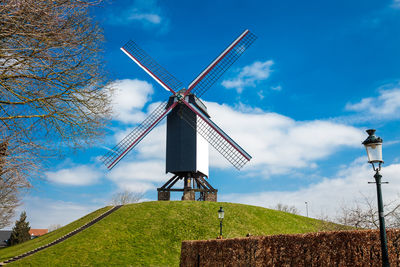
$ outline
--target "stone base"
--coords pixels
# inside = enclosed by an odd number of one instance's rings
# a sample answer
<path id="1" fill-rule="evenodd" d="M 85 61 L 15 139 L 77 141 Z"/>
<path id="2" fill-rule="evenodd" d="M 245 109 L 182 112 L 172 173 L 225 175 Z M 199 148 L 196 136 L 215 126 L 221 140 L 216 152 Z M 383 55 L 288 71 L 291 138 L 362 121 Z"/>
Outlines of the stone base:
<path id="1" fill-rule="evenodd" d="M 182 200 L 190 200 L 194 201 L 195 199 L 195 191 L 191 191 L 191 190 L 189 191 L 184 191 L 182 198 Z"/>
<path id="2" fill-rule="evenodd" d="M 169 201 L 171 192 L 183 192 L 182 200 L 196 201 L 208 201 L 217 202 L 217 194 L 218 190 L 214 188 L 207 182 L 206 177 L 202 173 L 198 172 L 180 172 L 178 173 L 174 173 L 174 176 L 169 179 L 161 188 L 157 188 L 159 201 Z M 176 183 L 183 179 L 184 181 L 184 188 L 172 188 Z"/>
<path id="3" fill-rule="evenodd" d="M 217 202 L 217 192 L 205 192 L 205 194 L 204 192 L 205 196 L 204 200 L 207 201 Z"/>
<path id="4" fill-rule="evenodd" d="M 168 191 L 158 191 L 158 201 L 169 201 L 170 199 L 170 192 Z"/>

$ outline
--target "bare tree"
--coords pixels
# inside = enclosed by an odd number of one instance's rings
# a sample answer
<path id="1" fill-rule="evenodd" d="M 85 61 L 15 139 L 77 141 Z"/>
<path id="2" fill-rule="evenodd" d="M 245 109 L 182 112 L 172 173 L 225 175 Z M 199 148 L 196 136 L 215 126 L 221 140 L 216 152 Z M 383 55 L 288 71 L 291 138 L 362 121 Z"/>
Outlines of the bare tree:
<path id="1" fill-rule="evenodd" d="M 342 205 L 341 210 L 339 214 L 336 219 L 338 223 L 359 228 L 366 229 L 370 229 L 379 228 L 379 220 L 377 206 L 376 202 L 376 198 L 372 197 L 367 197 L 363 195 L 361 201 L 356 201 L 352 206 L 348 205 Z M 390 228 L 398 228 L 400 225 L 400 200 L 396 199 L 391 201 L 384 204 L 385 215 L 385 225 Z"/>
<path id="2" fill-rule="evenodd" d="M 31 169 L 39 170 L 37 163 L 47 157 L 59 155 L 64 147 L 79 148 L 92 143 L 103 134 L 102 128 L 111 115 L 110 97 L 113 89 L 106 85 L 106 77 L 101 56 L 103 37 L 101 30 L 88 14 L 88 6 L 99 1 L 59 0 L 2 0 L 0 6 L 0 144 L 7 144 L 7 155 L 3 157 L 0 187 L 0 198 L 1 202 L 0 218 L 7 218 L 10 211 L 16 205 L 20 189 L 30 187 L 29 179 L 32 175 Z M 10 205 L 3 209 L 3 199 Z"/>
<path id="3" fill-rule="evenodd" d="M 281 211 L 290 213 L 298 215 L 299 213 L 298 209 L 294 206 L 291 206 L 280 203 L 279 203 L 273 208 L 280 211 Z"/>
<path id="4" fill-rule="evenodd" d="M 99 28 L 88 15 L 87 4 L 81 1 L 71 0 L 7 0 L 2 2 L 0 14 L 0 76 L 0 119 L 2 130 L 15 138 L 49 147 L 49 139 L 54 145 L 67 144 L 76 147 L 92 141 L 102 132 L 99 131 L 110 113 L 110 99 L 109 88 L 105 87 L 105 75 L 100 54 L 103 36 Z"/>
<path id="5" fill-rule="evenodd" d="M 143 198 L 144 194 L 145 193 L 132 192 L 127 190 L 123 190 L 125 191 L 115 193 L 113 196 L 111 201 L 112 205 L 123 205 L 132 203 L 136 203 L 140 201 Z"/>
<path id="6" fill-rule="evenodd" d="M 23 157 L 27 154 L 23 152 L 23 147 L 19 146 L 15 146 L 15 144 L 10 141 L 5 141 L 0 144 L 0 229 L 10 224 L 12 218 L 16 207 L 20 205 L 19 199 L 21 195 L 30 185 L 27 179 L 28 173 L 33 173 L 35 169 L 35 165 L 34 162 L 29 162 Z"/>
<path id="7" fill-rule="evenodd" d="M 53 225 L 49 225 L 48 228 L 48 232 L 51 232 L 56 230 L 62 227 L 60 224 L 51 224 Z"/>

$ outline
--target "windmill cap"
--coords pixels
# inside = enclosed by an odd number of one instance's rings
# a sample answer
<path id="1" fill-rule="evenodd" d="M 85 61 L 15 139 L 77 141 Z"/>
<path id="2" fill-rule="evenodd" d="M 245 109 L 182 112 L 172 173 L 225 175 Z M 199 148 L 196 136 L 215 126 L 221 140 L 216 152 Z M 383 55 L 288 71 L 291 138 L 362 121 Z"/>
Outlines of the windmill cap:
<path id="1" fill-rule="evenodd" d="M 367 132 L 369 136 L 367 138 L 362 144 L 366 145 L 368 144 L 377 143 L 381 143 L 383 142 L 382 138 L 378 137 L 375 136 L 375 131 L 377 130 L 373 129 L 369 129 L 365 131 Z"/>

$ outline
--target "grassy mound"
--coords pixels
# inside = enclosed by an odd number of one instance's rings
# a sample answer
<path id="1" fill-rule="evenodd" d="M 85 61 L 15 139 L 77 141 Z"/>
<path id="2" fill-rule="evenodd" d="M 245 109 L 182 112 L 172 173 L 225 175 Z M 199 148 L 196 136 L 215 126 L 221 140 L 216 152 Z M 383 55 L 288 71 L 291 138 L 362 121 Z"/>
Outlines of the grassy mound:
<path id="1" fill-rule="evenodd" d="M 112 207 L 104 207 L 89 214 L 61 228 L 47 234 L 24 243 L 20 244 L 10 247 L 4 248 L 0 250 L 0 262 L 4 261 L 8 259 L 34 249 L 47 244 L 80 227 L 103 213 L 110 209 Z"/>
<path id="2" fill-rule="evenodd" d="M 225 214 L 223 229 L 225 238 L 242 237 L 249 233 L 253 235 L 265 235 L 289 233 L 303 233 L 323 230 L 338 229 L 337 225 L 309 218 L 259 207 L 239 204 L 227 203 L 178 201 L 174 202 L 161 202 L 157 201 L 126 205 L 94 225 L 65 241 L 14 263 L 9 266 L 108 266 L 112 265 L 123 266 L 179 266 L 181 240 L 211 239 L 216 238 L 219 232 L 219 224 L 217 212 L 220 206 L 224 206 Z M 2 261 L 9 256 L 3 254 L 7 251 L 7 255 L 16 255 L 11 251 L 22 248 L 15 246 L 0 251 Z M 22 245 L 28 246 L 40 239 L 29 241 Z"/>

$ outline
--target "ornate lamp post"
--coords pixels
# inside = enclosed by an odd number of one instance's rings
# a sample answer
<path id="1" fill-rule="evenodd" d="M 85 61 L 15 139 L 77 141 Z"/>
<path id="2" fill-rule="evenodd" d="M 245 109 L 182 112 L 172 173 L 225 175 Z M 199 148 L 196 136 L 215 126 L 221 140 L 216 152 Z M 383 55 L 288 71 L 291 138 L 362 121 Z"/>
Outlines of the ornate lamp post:
<path id="1" fill-rule="evenodd" d="M 374 176 L 377 189 L 378 207 L 379 218 L 380 232 L 381 248 L 382 254 L 382 266 L 386 267 L 390 266 L 389 262 L 386 235 L 383 204 L 382 197 L 381 184 L 381 180 L 382 176 L 380 174 L 381 166 L 383 162 L 382 155 L 382 139 L 375 136 L 375 129 L 370 129 L 366 131 L 369 135 L 366 140 L 362 143 L 365 147 L 367 152 L 368 158 L 368 162 L 372 164 L 373 170 L 376 172 Z"/>
<path id="2" fill-rule="evenodd" d="M 220 221 L 220 234 L 219 238 L 222 239 L 222 224 L 224 217 L 224 211 L 222 205 L 218 211 L 218 217 Z"/>

